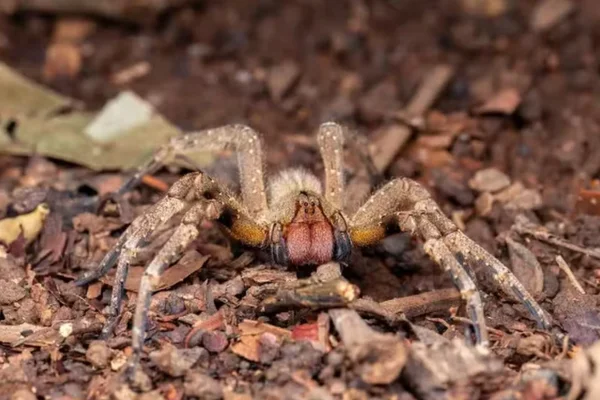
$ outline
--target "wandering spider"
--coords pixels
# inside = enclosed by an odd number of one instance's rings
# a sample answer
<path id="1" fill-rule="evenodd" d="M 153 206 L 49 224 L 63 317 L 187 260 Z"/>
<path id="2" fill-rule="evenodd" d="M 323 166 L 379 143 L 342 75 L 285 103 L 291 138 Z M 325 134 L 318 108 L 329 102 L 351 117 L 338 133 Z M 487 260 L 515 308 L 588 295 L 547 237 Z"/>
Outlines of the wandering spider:
<path id="1" fill-rule="evenodd" d="M 451 276 L 462 296 L 478 343 L 487 344 L 487 332 L 481 299 L 472 277 L 462 262 L 481 262 L 490 269 L 495 280 L 503 289 L 525 305 L 539 326 L 544 329 L 550 328 L 550 319 L 508 268 L 459 230 L 443 213 L 425 188 L 415 181 L 405 178 L 394 179 L 380 188 L 353 214 L 344 212 L 344 184 L 342 155 L 346 132 L 339 124 L 329 122 L 321 125 L 317 137 L 325 172 L 324 191 L 319 179 L 310 173 L 299 169 L 284 170 L 270 181 L 269 192 L 265 191 L 263 149 L 259 135 L 248 126 L 232 125 L 187 134 L 175 138 L 158 152 L 150 162 L 139 169 L 122 190 L 128 190 L 144 175 L 155 171 L 174 157 L 198 149 L 216 151 L 231 147 L 238 152 L 241 193 L 238 197 L 203 172 L 189 173 L 178 180 L 169 190 L 166 196 L 133 222 L 103 259 L 98 267 L 80 279 L 76 284 L 83 285 L 102 276 L 118 261 L 108 320 L 102 332 L 103 338 L 110 335 L 118 316 L 127 270 L 137 250 L 161 224 L 178 214 L 183 213 L 181 223 L 147 268 L 141 281 L 134 319 L 132 367 L 137 365 L 145 338 L 146 320 L 152 292 L 163 272 L 199 234 L 201 221 L 216 220 L 236 239 L 248 246 L 270 250 L 273 261 L 281 265 L 317 265 L 332 261 L 346 261 L 353 248 L 373 245 L 384 238 L 390 226 L 423 238 L 425 252 Z"/>

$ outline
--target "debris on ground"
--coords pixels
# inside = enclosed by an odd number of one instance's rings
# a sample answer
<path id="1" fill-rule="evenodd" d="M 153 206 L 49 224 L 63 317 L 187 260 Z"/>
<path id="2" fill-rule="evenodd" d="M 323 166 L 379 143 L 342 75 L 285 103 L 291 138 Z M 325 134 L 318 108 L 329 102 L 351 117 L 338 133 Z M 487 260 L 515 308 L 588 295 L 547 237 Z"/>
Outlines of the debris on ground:
<path id="1" fill-rule="evenodd" d="M 600 272 L 600 115 L 596 31 L 600 17 L 596 1 L 548 0 L 533 2 L 482 0 L 418 2 L 343 0 L 333 11 L 327 2 L 260 2 L 259 6 L 236 0 L 215 3 L 186 0 L 85 1 L 15 0 L 0 2 L 0 382 L 0 399 L 255 399 L 593 399 L 597 398 Z M 324 167 L 312 131 L 327 119 L 348 125 L 353 143 L 344 152 L 348 213 L 386 180 L 404 176 L 420 182 L 457 226 L 509 267 L 554 321 L 550 330 L 538 328 L 523 305 L 497 290 L 484 265 L 459 256 L 481 293 L 490 346 L 476 346 L 467 307 L 451 278 L 427 257 L 419 240 L 396 231 L 379 245 L 354 252 L 346 265 L 335 263 L 288 270 L 272 264 L 269 253 L 245 249 L 219 229 L 216 222 L 201 222 L 200 234 L 164 272 L 152 296 L 140 366 L 128 382 L 125 376 L 132 351 L 131 331 L 140 281 L 155 252 L 172 236 L 180 216 L 154 232 L 132 259 L 114 336 L 99 338 L 107 318 L 115 271 L 86 287 L 75 287 L 73 281 L 96 266 L 136 217 L 154 205 L 184 173 L 198 169 L 238 191 L 235 148 L 212 154 L 199 151 L 140 178 L 140 186 L 118 193 L 133 169 L 151 158 L 153 151 L 181 133 L 235 123 L 247 124 L 261 133 L 266 146 L 265 165 L 269 172 L 300 165 L 321 175 Z M 315 283 L 329 305 L 317 307 L 306 285 Z"/>

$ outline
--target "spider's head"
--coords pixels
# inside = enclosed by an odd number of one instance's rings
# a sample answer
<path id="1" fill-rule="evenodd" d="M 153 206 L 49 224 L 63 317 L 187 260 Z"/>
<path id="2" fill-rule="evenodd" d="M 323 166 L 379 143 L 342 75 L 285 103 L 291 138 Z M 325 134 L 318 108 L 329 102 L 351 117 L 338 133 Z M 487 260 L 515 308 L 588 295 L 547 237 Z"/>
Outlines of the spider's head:
<path id="1" fill-rule="evenodd" d="M 269 240 L 271 254 L 274 262 L 281 265 L 317 265 L 332 261 L 346 261 L 351 253 L 352 244 L 346 229 L 346 224 L 339 210 L 333 210 L 325 202 L 320 192 L 320 187 L 299 184 L 294 187 L 289 187 L 287 193 L 271 197 L 277 200 L 271 206 L 275 208 L 277 217 L 272 225 Z M 300 179 L 295 183 L 301 183 Z"/>

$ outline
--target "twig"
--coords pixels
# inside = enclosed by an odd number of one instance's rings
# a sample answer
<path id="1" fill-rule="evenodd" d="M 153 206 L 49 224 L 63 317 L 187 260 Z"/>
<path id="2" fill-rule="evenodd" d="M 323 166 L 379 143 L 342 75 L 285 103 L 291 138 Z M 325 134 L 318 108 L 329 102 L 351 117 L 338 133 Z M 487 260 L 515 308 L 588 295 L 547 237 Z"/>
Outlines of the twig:
<path id="1" fill-rule="evenodd" d="M 557 255 L 555 259 L 560 269 L 565 273 L 572 283 L 575 288 L 582 294 L 586 295 L 585 291 L 573 273 L 569 266 L 561 255 Z"/>
<path id="2" fill-rule="evenodd" d="M 383 308 L 395 314 L 404 313 L 408 319 L 410 318 L 434 312 L 444 311 L 453 306 L 459 306 L 461 299 L 460 293 L 455 288 L 449 288 L 423 293 L 416 295 L 389 300 L 379 303 Z"/>
<path id="3" fill-rule="evenodd" d="M 393 116 L 398 122 L 387 126 L 380 136 L 375 139 L 368 152 L 377 175 L 382 175 L 387 169 L 409 140 L 412 135 L 413 129 L 412 121 L 423 119 L 423 115 L 432 107 L 435 101 L 451 79 L 454 70 L 448 65 L 441 64 L 435 67 L 423 80 L 420 86 L 405 109 L 396 112 Z M 372 189 L 373 185 L 372 178 L 373 174 L 366 171 L 359 171 L 347 185 L 345 204 L 346 210 L 351 211 L 358 207 Z"/>
<path id="4" fill-rule="evenodd" d="M 526 234 L 532 236 L 536 239 L 560 247 L 568 249 L 572 251 L 581 253 L 589 256 L 595 258 L 600 259 L 600 252 L 596 250 L 587 249 L 577 245 L 570 243 L 563 239 L 556 237 L 550 233 L 539 229 L 533 229 L 528 227 L 521 224 L 515 224 L 514 228 L 517 233 L 522 234 Z"/>
<path id="5" fill-rule="evenodd" d="M 163 181 L 151 175 L 144 175 L 141 180 L 144 184 L 158 191 L 163 192 L 167 192 L 170 186 Z"/>
<path id="6" fill-rule="evenodd" d="M 324 308 L 345 306 L 355 300 L 358 296 L 359 292 L 358 288 L 342 278 L 335 280 L 306 286 L 293 289 L 281 289 L 273 296 L 267 298 L 262 301 L 259 310 L 262 313 L 269 313 L 278 312 L 284 309 L 297 307 Z"/>
<path id="7" fill-rule="evenodd" d="M 84 14 L 101 17 L 139 23 L 151 23 L 162 12 L 170 8 L 180 7 L 186 4 L 194 4 L 197 0 L 109 0 L 98 1 L 96 0 L 13 0 L 5 10 L 0 6 L 0 10 L 10 14 L 18 12 L 36 12 L 56 14 Z"/>
<path id="8" fill-rule="evenodd" d="M 433 105 L 435 101 L 448 83 L 453 74 L 452 68 L 448 65 L 437 65 L 424 80 L 406 108 L 399 113 L 403 116 L 411 116 L 412 118 L 421 118 Z M 411 136 L 412 130 L 410 126 L 403 124 L 388 130 L 375 144 L 376 151 L 371 153 L 377 170 L 381 173 L 385 171 Z"/>

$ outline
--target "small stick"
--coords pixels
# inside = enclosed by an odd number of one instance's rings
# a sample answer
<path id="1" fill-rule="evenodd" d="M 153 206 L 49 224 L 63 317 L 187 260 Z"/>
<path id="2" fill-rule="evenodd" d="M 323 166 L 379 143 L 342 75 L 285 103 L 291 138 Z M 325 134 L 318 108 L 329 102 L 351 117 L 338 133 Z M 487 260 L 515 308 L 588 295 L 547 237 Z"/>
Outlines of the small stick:
<path id="1" fill-rule="evenodd" d="M 151 175 L 144 175 L 141 180 L 144 184 L 148 186 L 161 192 L 167 192 L 170 186 L 163 181 Z"/>
<path id="2" fill-rule="evenodd" d="M 521 224 L 515 224 L 514 229 L 520 234 L 526 234 L 532 236 L 536 239 L 556 246 L 561 247 L 568 249 L 572 251 L 581 253 L 600 260 L 600 252 L 596 250 L 587 249 L 577 245 L 568 242 L 563 239 L 554 236 L 548 232 L 543 231 L 538 229 L 534 229 L 524 226 Z"/>
<path id="3" fill-rule="evenodd" d="M 416 118 L 422 117 L 434 103 L 450 80 L 453 74 L 453 69 L 448 65 L 438 65 L 427 75 L 408 105 L 400 114 Z M 395 128 L 387 130 L 385 135 L 375 144 L 376 151 L 371 154 L 376 168 L 381 174 L 385 171 L 408 140 L 412 133 L 412 128 L 404 123 Z"/>
<path id="4" fill-rule="evenodd" d="M 442 64 L 435 67 L 423 80 L 417 91 L 405 109 L 395 113 L 395 119 L 400 121 L 395 124 L 388 126 L 382 135 L 373 141 L 373 145 L 369 147 L 369 154 L 372 161 L 372 166 L 379 175 L 384 173 L 412 136 L 413 127 L 404 121 L 421 118 L 433 105 L 437 98 L 449 82 L 453 74 L 452 66 Z M 372 189 L 372 183 L 369 178 L 374 174 L 361 172 L 348 183 L 346 192 L 348 196 L 345 201 L 346 207 L 350 210 L 366 197 Z"/>
<path id="5" fill-rule="evenodd" d="M 357 298 L 359 293 L 358 288 L 342 278 L 332 281 L 300 287 L 295 289 L 283 289 L 278 291 L 275 296 L 269 297 L 262 301 L 259 309 L 261 313 L 271 313 L 281 311 L 282 309 L 299 307 L 320 308 L 340 307 L 349 304 Z"/>
<path id="6" fill-rule="evenodd" d="M 571 269 L 564 259 L 561 255 L 557 255 L 555 259 L 559 267 L 567 276 L 572 283 L 573 285 L 580 293 L 585 295 L 586 293 L 585 291 L 573 273 Z"/>
<path id="7" fill-rule="evenodd" d="M 385 301 L 379 304 L 385 309 L 395 314 L 404 313 L 408 319 L 410 318 L 434 312 L 444 311 L 453 306 L 459 306 L 461 303 L 461 297 L 459 291 L 453 288 L 448 288 L 419 294 L 411 296 L 403 297 Z"/>
<path id="8" fill-rule="evenodd" d="M 102 1 L 92 0 L 14 0 L 9 3 L 8 12 L 10 14 L 18 12 L 33 12 L 70 15 L 75 14 L 92 15 L 112 19 L 129 21 L 141 24 L 150 23 L 162 12 L 170 8 L 181 7 L 194 1 L 190 0 L 164 0 L 160 1 L 148 0 L 137 1 L 113 0 L 106 0 Z"/>

